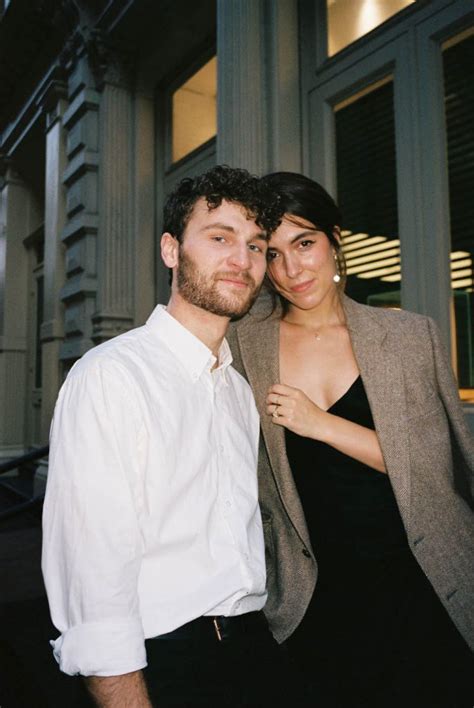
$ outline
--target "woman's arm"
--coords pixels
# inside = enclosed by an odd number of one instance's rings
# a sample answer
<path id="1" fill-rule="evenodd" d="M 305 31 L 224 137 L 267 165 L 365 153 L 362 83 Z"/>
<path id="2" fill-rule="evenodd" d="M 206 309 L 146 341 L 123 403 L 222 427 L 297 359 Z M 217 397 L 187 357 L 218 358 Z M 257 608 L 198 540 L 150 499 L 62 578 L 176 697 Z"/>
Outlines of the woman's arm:
<path id="1" fill-rule="evenodd" d="M 272 416 L 272 420 L 275 424 L 284 426 L 296 434 L 323 442 L 333 447 L 343 453 L 381 472 L 386 472 L 385 464 L 377 435 L 375 431 L 332 414 L 321 409 L 300 390 L 283 384 L 275 384 L 269 390 L 267 398 L 267 413 Z"/>

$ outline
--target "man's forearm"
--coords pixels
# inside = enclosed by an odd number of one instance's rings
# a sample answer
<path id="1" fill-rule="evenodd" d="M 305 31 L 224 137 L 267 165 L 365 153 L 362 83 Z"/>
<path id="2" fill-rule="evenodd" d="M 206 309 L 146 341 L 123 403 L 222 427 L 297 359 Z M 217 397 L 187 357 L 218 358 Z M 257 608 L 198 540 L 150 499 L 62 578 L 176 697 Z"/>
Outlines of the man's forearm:
<path id="1" fill-rule="evenodd" d="M 86 685 L 98 708 L 151 708 L 151 704 L 142 671 L 136 671 L 131 673 L 121 675 L 106 677 L 101 677 L 93 676 L 85 678 Z"/>

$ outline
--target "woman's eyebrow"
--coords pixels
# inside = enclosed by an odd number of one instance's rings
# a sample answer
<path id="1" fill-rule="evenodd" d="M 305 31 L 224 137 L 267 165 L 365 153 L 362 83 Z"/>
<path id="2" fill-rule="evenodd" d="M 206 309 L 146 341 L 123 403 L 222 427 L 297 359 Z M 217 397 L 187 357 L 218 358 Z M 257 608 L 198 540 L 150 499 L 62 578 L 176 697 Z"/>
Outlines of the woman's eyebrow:
<path id="1" fill-rule="evenodd" d="M 292 244 L 304 237 L 309 235 L 313 235 L 317 233 L 317 229 L 309 229 L 295 236 L 290 242 Z"/>

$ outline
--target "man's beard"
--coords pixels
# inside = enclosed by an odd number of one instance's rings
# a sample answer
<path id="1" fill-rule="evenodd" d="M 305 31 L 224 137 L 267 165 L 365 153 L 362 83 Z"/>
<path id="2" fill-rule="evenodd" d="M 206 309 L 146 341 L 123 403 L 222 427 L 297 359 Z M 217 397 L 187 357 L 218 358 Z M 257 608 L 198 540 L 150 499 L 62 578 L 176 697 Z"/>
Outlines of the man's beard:
<path id="1" fill-rule="evenodd" d="M 179 293 L 187 302 L 213 314 L 234 319 L 242 316 L 250 309 L 258 294 L 259 290 L 253 278 L 245 271 L 237 273 L 222 271 L 209 276 L 204 275 L 199 269 L 193 259 L 187 255 L 181 245 L 177 273 L 177 284 Z M 217 282 L 221 278 L 237 279 L 249 285 L 246 289 L 234 294 L 230 293 L 225 295 L 218 291 Z"/>

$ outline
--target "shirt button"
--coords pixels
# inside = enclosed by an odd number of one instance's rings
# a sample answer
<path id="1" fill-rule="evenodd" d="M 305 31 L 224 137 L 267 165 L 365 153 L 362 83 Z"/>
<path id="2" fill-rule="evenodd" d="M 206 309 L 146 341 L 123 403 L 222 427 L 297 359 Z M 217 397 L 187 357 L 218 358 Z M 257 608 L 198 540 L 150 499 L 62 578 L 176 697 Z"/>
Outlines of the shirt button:
<path id="1" fill-rule="evenodd" d="M 232 506 L 231 502 L 228 499 L 225 503 L 225 506 L 228 507 L 228 508 Z"/>
<path id="2" fill-rule="evenodd" d="M 224 445 L 220 444 L 222 445 L 219 445 L 218 450 L 219 448 L 219 452 L 224 453 L 225 449 Z"/>

